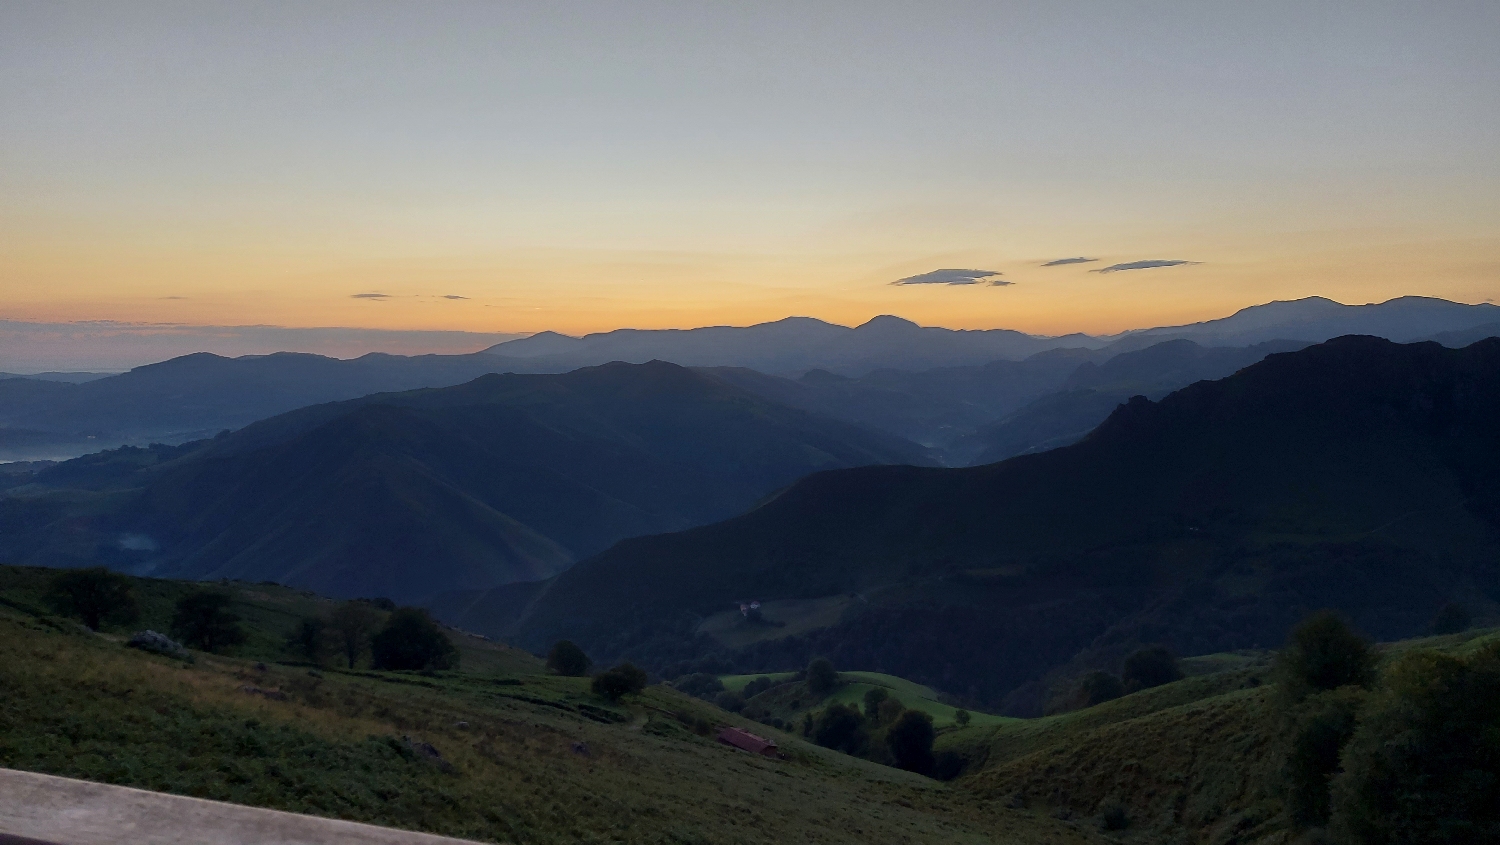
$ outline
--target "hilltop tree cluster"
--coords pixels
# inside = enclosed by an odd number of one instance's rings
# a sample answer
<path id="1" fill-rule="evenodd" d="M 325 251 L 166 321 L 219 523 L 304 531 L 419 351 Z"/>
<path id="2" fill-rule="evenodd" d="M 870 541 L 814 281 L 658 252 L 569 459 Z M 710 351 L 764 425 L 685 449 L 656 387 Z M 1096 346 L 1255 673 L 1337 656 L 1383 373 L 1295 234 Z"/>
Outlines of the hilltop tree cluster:
<path id="1" fill-rule="evenodd" d="M 457 668 L 460 653 L 443 630 L 423 608 L 397 607 L 388 599 L 345 601 L 326 614 L 302 618 L 287 640 L 287 649 L 299 658 L 320 666 L 334 659 L 351 670 L 368 655 L 371 668 L 387 670 L 436 670 Z"/>
<path id="2" fill-rule="evenodd" d="M 1370 645 L 1334 613 L 1325 611 L 1309 618 L 1293 632 L 1276 661 L 1285 738 L 1280 785 L 1290 818 L 1302 829 L 1323 829 L 1334 842 L 1350 845 L 1500 841 L 1500 644 L 1493 643 L 1463 658 L 1420 648 L 1400 655 L 1381 673 Z"/>

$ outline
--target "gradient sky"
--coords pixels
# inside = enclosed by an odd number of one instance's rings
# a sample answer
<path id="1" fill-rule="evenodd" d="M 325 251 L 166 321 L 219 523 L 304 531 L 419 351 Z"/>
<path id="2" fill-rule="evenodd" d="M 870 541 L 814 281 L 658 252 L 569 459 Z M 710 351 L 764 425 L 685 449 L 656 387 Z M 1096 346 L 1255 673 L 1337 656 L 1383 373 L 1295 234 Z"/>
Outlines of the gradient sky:
<path id="1" fill-rule="evenodd" d="M 1100 333 L 1222 316 L 1246 304 L 1318 294 L 1355 304 L 1415 293 L 1479 303 L 1500 292 L 1500 2 L 822 3 L 64 3 L 0 2 L 0 320 L 320 326 L 503 332 L 745 324 L 799 314 L 851 324 L 888 312 L 936 326 Z M 891 285 L 898 279 L 949 268 L 997 271 L 1008 285 Z M 1091 270 L 1155 258 L 1198 263 L 1106 273 Z M 1077 255 L 1099 261 L 1041 268 L 1043 262 Z"/>

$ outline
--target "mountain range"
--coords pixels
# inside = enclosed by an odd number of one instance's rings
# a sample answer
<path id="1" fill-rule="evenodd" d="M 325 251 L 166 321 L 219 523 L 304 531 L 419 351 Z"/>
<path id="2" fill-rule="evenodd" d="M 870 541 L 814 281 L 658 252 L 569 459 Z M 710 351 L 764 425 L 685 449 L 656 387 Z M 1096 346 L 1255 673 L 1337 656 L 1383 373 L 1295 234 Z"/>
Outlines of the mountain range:
<path id="1" fill-rule="evenodd" d="M 923 449 L 907 441 L 775 404 L 672 363 L 614 364 L 557 375 L 489 375 L 455 387 L 374 396 L 299 409 L 219 437 L 178 447 L 124 448 L 76 459 L 24 478 L 8 476 L 11 494 L 0 502 L 0 553 L 12 561 L 68 566 L 105 563 L 132 571 L 183 578 L 269 580 L 344 597 L 385 596 L 407 604 L 439 591 L 545 578 L 625 537 L 676 530 L 729 517 L 813 471 L 875 463 L 931 464 Z"/>
<path id="2" fill-rule="evenodd" d="M 1110 410 L 1108 390 L 1070 397 L 1056 396 L 1078 364 L 1100 365 L 1117 355 L 1175 339 L 1209 347 L 1243 346 L 1272 341 L 1319 342 L 1342 333 L 1368 333 L 1400 341 L 1430 337 L 1455 346 L 1494 334 L 1500 323 L 1495 307 L 1410 297 L 1376 305 L 1348 306 L 1316 298 L 1251 307 L 1223 320 L 1133 332 L 1107 338 L 1076 335 L 1048 338 L 1007 331 L 961 331 L 919 326 L 894 317 L 880 317 L 854 329 L 800 317 L 754 326 L 661 331 L 624 330 L 576 338 L 546 332 L 469 355 L 402 356 L 374 354 L 348 360 L 293 353 L 227 358 L 201 353 L 138 368 L 122 374 L 54 373 L 0 378 L 0 460 L 63 459 L 124 444 L 184 443 L 304 406 L 383 392 L 456 385 L 490 372 L 555 373 L 617 361 L 639 362 L 657 359 L 717 370 L 716 376 L 772 400 L 876 428 L 933 447 L 952 464 L 1068 441 Z M 974 434 L 1044 398 L 997 437 L 998 452 Z M 1163 380 L 1149 394 L 1186 385 L 1180 378 Z M 1212 377 L 1232 372 L 1209 368 Z"/>
<path id="3" fill-rule="evenodd" d="M 1371 337 L 1345 337 L 1294 352 L 1278 353 L 1219 381 L 1201 381 L 1154 402 L 1138 396 L 1115 410 L 1099 428 L 1075 445 L 968 469 L 877 466 L 817 473 L 735 519 L 677 533 L 626 540 L 544 582 L 439 598 L 433 606 L 456 624 L 541 648 L 560 637 L 575 639 L 601 662 L 628 656 L 668 675 L 712 666 L 757 671 L 802 666 L 811 655 L 906 677 L 1020 714 L 1040 711 L 1059 672 L 1113 665 L 1126 649 L 1165 642 L 1181 655 L 1272 645 L 1310 608 L 1338 607 L 1371 635 L 1389 639 L 1419 632 L 1438 607 L 1452 598 L 1493 611 L 1500 592 L 1500 339 L 1452 350 L 1433 343 L 1402 345 Z M 759 600 L 769 623 L 739 618 L 738 603 Z"/>

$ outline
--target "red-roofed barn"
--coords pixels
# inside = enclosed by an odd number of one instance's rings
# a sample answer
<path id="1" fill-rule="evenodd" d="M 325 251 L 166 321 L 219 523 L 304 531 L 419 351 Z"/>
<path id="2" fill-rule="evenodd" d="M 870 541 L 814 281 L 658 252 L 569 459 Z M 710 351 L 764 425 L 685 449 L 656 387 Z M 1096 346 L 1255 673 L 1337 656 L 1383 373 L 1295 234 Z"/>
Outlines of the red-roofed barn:
<path id="1" fill-rule="evenodd" d="M 722 743 L 754 753 L 770 757 L 778 757 L 778 747 L 776 743 L 739 728 L 731 727 L 725 727 L 718 735 L 718 740 Z"/>

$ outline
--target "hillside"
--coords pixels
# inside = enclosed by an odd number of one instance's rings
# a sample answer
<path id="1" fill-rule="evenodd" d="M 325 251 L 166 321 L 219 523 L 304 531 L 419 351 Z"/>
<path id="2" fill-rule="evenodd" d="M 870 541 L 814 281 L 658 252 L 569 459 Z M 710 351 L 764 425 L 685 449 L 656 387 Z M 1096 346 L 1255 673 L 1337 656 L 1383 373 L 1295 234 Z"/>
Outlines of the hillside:
<path id="1" fill-rule="evenodd" d="M 457 387 L 378 396 L 303 409 L 197 445 L 103 453 L 42 470 L 0 502 L 0 516 L 15 528 L 0 539 L 0 552 L 19 562 L 65 565 L 102 562 L 121 568 L 183 578 L 271 580 L 338 596 L 387 596 L 407 603 L 445 590 L 478 589 L 546 577 L 624 537 L 680 529 L 728 517 L 812 471 L 865 464 L 928 461 L 915 444 L 774 404 L 674 365 L 659 363 L 588 368 L 563 375 L 491 375 Z"/>
<path id="2" fill-rule="evenodd" d="M 531 598 L 519 620 L 469 613 L 466 625 L 513 635 L 530 648 L 567 635 L 605 658 L 623 655 L 675 671 L 711 658 L 750 673 L 800 667 L 812 655 L 901 676 L 1019 715 L 1038 713 L 1048 696 L 1047 674 L 1063 666 L 1109 666 L 1137 643 L 1166 642 L 1184 656 L 1274 644 L 1308 608 L 1339 607 L 1373 636 L 1391 640 L 1416 633 L 1444 602 L 1458 597 L 1489 614 L 1495 610 L 1500 518 L 1500 340 L 1459 349 L 1349 336 L 1292 353 L 1276 354 L 1221 381 L 1200 382 L 1156 402 L 1137 398 L 1114 412 L 1091 436 L 1073 446 L 975 468 L 872 467 L 816 474 L 742 516 L 717 525 L 626 541 L 558 576 Z M 826 599 L 852 599 L 834 622 L 803 633 L 732 649 L 700 630 L 700 625 L 735 602 Z M 486 606 L 507 608 L 502 590 Z"/>
<path id="3" fill-rule="evenodd" d="M 961 439 L 948 450 L 955 464 L 987 464 L 1028 452 L 1043 451 L 1076 442 L 1105 420 L 1114 409 L 1138 394 L 1154 400 L 1197 381 L 1223 378 L 1274 353 L 1299 350 L 1310 344 L 1300 341 L 1271 341 L 1244 347 L 1205 347 L 1184 338 L 1112 356 L 1099 363 L 1091 360 L 1080 363 L 1056 392 L 1045 394 Z"/>
<path id="4" fill-rule="evenodd" d="M 450 631 L 465 653 L 459 670 L 428 673 L 346 671 L 291 661 L 277 647 L 299 616 L 328 608 L 328 601 L 282 588 L 235 583 L 220 585 L 252 627 L 251 642 L 229 655 L 196 654 L 190 664 L 121 647 L 122 628 L 95 635 L 35 609 L 32 603 L 48 572 L 0 566 L 0 766 L 496 842 L 536 845 L 582 842 L 681 843 L 1027 843 L 1045 841 L 1071 845 L 1107 842 L 1088 827 L 971 800 L 960 790 L 928 779 L 821 749 L 796 737 L 744 720 L 658 684 L 615 704 L 588 691 L 588 679 L 547 676 L 532 657 Z M 777 740 L 785 759 L 759 758 L 715 742 L 711 735 L 721 725 L 745 726 Z M 140 625 L 160 625 L 171 599 L 197 585 L 140 579 L 134 587 L 150 600 Z"/>

